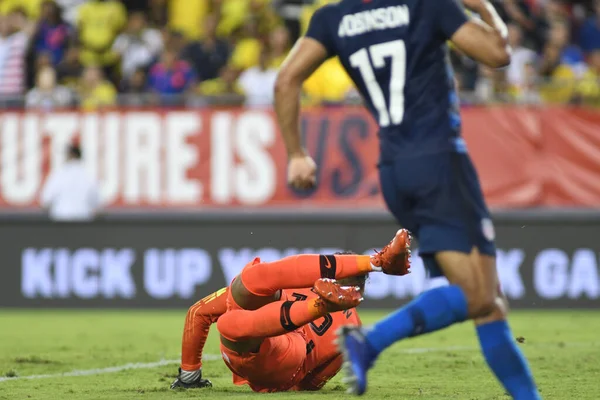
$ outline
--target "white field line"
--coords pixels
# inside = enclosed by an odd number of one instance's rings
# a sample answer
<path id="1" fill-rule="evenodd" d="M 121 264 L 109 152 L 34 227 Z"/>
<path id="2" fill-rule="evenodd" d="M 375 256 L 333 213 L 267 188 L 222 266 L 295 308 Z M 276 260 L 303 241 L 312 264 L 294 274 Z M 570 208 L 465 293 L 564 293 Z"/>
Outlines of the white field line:
<path id="1" fill-rule="evenodd" d="M 70 377 L 98 375 L 120 372 L 125 370 L 148 369 L 169 365 L 178 364 L 181 359 L 172 359 L 170 360 L 161 360 L 156 362 L 142 363 L 130 363 L 118 366 L 83 370 L 74 370 L 69 372 L 49 374 L 9 377 L 0 377 L 0 383 L 9 381 L 20 380 L 32 380 L 52 378 Z M 416 354 L 440 352 L 463 351 L 472 351 L 479 350 L 479 347 L 467 346 L 449 346 L 445 347 L 415 348 L 401 349 L 397 351 L 404 354 Z M 566 342 L 565 347 L 595 347 L 600 346 L 600 343 L 591 342 L 587 343 L 570 343 Z M 533 347 L 555 348 L 559 347 L 557 343 L 538 343 L 540 344 L 523 345 Z M 216 354 L 205 354 L 202 360 L 209 361 L 221 360 L 221 356 Z"/>

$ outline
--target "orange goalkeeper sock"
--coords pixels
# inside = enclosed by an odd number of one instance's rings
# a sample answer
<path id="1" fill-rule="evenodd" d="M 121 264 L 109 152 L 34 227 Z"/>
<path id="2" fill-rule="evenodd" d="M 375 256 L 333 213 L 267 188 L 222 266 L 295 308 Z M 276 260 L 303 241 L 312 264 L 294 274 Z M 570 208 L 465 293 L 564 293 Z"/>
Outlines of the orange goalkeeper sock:
<path id="1" fill-rule="evenodd" d="M 370 261 L 371 257 L 362 255 L 305 255 L 289 256 L 278 261 L 259 263 L 245 267 L 240 275 L 242 282 L 248 291 L 258 296 L 269 296 L 281 289 L 306 288 L 311 287 L 320 278 L 342 279 L 349 277 L 363 275 L 374 270 Z"/>
<path id="2" fill-rule="evenodd" d="M 271 337 L 278 336 L 297 329 L 327 314 L 326 306 L 321 298 L 313 298 L 306 301 L 281 301 L 270 303 L 256 310 L 231 310 L 220 317 L 217 323 L 219 332 L 226 338 L 232 341 L 241 341 L 250 339 Z"/>

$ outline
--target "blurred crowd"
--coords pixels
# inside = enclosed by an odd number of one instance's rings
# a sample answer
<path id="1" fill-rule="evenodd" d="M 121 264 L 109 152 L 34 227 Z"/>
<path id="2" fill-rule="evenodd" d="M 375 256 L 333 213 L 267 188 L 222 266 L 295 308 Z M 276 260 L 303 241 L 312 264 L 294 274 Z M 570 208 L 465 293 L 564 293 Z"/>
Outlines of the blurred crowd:
<path id="1" fill-rule="evenodd" d="M 277 71 L 293 43 L 306 28 L 313 12 L 331 0 L 0 0 L 0 106 L 51 109 L 77 106 L 89 110 L 118 105 L 141 106 L 202 106 L 208 104 L 262 106 L 271 104 Z M 465 103 L 517 102 L 524 104 L 554 103 L 600 105 L 600 0 L 494 0 L 495 5 L 509 24 L 510 40 L 514 50 L 512 64 L 505 69 L 492 70 L 481 67 L 454 49 L 451 54 L 457 83 Z M 360 101 L 349 79 L 337 59 L 330 59 L 304 84 L 305 102 L 309 104 L 336 104 Z"/>

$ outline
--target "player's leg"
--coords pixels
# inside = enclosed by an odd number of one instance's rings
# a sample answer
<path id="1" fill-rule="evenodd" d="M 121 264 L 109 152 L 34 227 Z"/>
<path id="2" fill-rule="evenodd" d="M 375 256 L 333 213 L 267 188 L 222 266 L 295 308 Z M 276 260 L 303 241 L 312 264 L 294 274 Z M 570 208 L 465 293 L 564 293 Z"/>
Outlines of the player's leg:
<path id="1" fill-rule="evenodd" d="M 487 212 L 475 175 L 476 184 L 453 179 L 444 175 L 444 171 L 449 169 L 455 174 L 466 174 L 468 179 L 471 171 L 463 165 L 436 165 L 437 160 L 431 159 L 429 163 L 419 164 L 423 168 L 435 168 L 441 172 L 430 171 L 432 176 L 440 176 L 440 182 L 427 188 L 418 201 L 421 225 L 417 229 L 417 238 L 420 243 L 420 252 L 430 271 L 441 271 L 448 279 L 451 285 L 433 289 L 425 292 L 398 311 L 377 324 L 367 333 L 347 330 L 343 336 L 346 355 L 351 362 L 354 391 L 363 393 L 366 387 L 366 373 L 380 352 L 398 340 L 438 330 L 469 318 L 484 318 L 496 312 L 497 278 L 495 266 L 493 238 L 486 224 Z M 518 399 L 535 399 L 539 398 L 526 364 L 513 343 L 506 341 L 506 324 L 494 321 L 486 325 L 494 334 L 483 328 L 480 333 L 480 340 L 482 335 L 495 338 L 494 343 L 511 354 L 511 367 L 520 378 L 517 389 L 501 373 L 497 375 L 510 393 Z M 456 201 L 465 197 L 465 190 L 470 197 L 467 204 Z M 476 220 L 476 226 L 468 224 Z M 485 354 L 487 345 L 483 345 Z M 493 359 L 491 364 L 498 364 Z M 495 373 L 498 368 L 492 367 Z"/>
<path id="2" fill-rule="evenodd" d="M 329 313 L 354 308 L 362 301 L 362 295 L 357 287 L 343 287 L 335 281 L 326 278 L 317 280 L 314 284 L 313 291 L 319 296 L 302 301 L 278 301 L 270 303 L 256 310 L 250 310 L 238 309 L 229 311 L 220 317 L 217 323 L 218 330 L 228 343 L 238 343 L 256 339 L 278 336 L 297 329 L 324 316 Z"/>
<path id="3" fill-rule="evenodd" d="M 284 289 L 303 288 L 311 287 L 319 278 L 340 279 L 367 274 L 374 271 L 382 271 L 387 274 L 402 275 L 407 274 L 410 266 L 409 260 L 410 252 L 410 237 L 407 231 L 402 230 L 398 232 L 392 241 L 380 252 L 371 256 L 351 254 L 320 255 L 310 254 L 291 256 L 272 262 L 258 262 L 247 265 L 231 285 L 233 299 L 241 308 L 250 310 L 260 308 L 280 290 Z"/>

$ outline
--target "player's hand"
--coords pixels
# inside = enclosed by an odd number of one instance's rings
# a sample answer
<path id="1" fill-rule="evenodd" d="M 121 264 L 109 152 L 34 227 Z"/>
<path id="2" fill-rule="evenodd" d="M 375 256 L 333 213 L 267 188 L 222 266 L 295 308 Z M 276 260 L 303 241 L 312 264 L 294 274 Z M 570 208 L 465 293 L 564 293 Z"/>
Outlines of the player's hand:
<path id="1" fill-rule="evenodd" d="M 314 161 L 310 156 L 303 154 L 298 154 L 290 157 L 288 164 L 288 184 L 294 188 L 299 189 L 304 189 L 304 190 L 313 188 L 316 184 L 316 165 Z"/>

